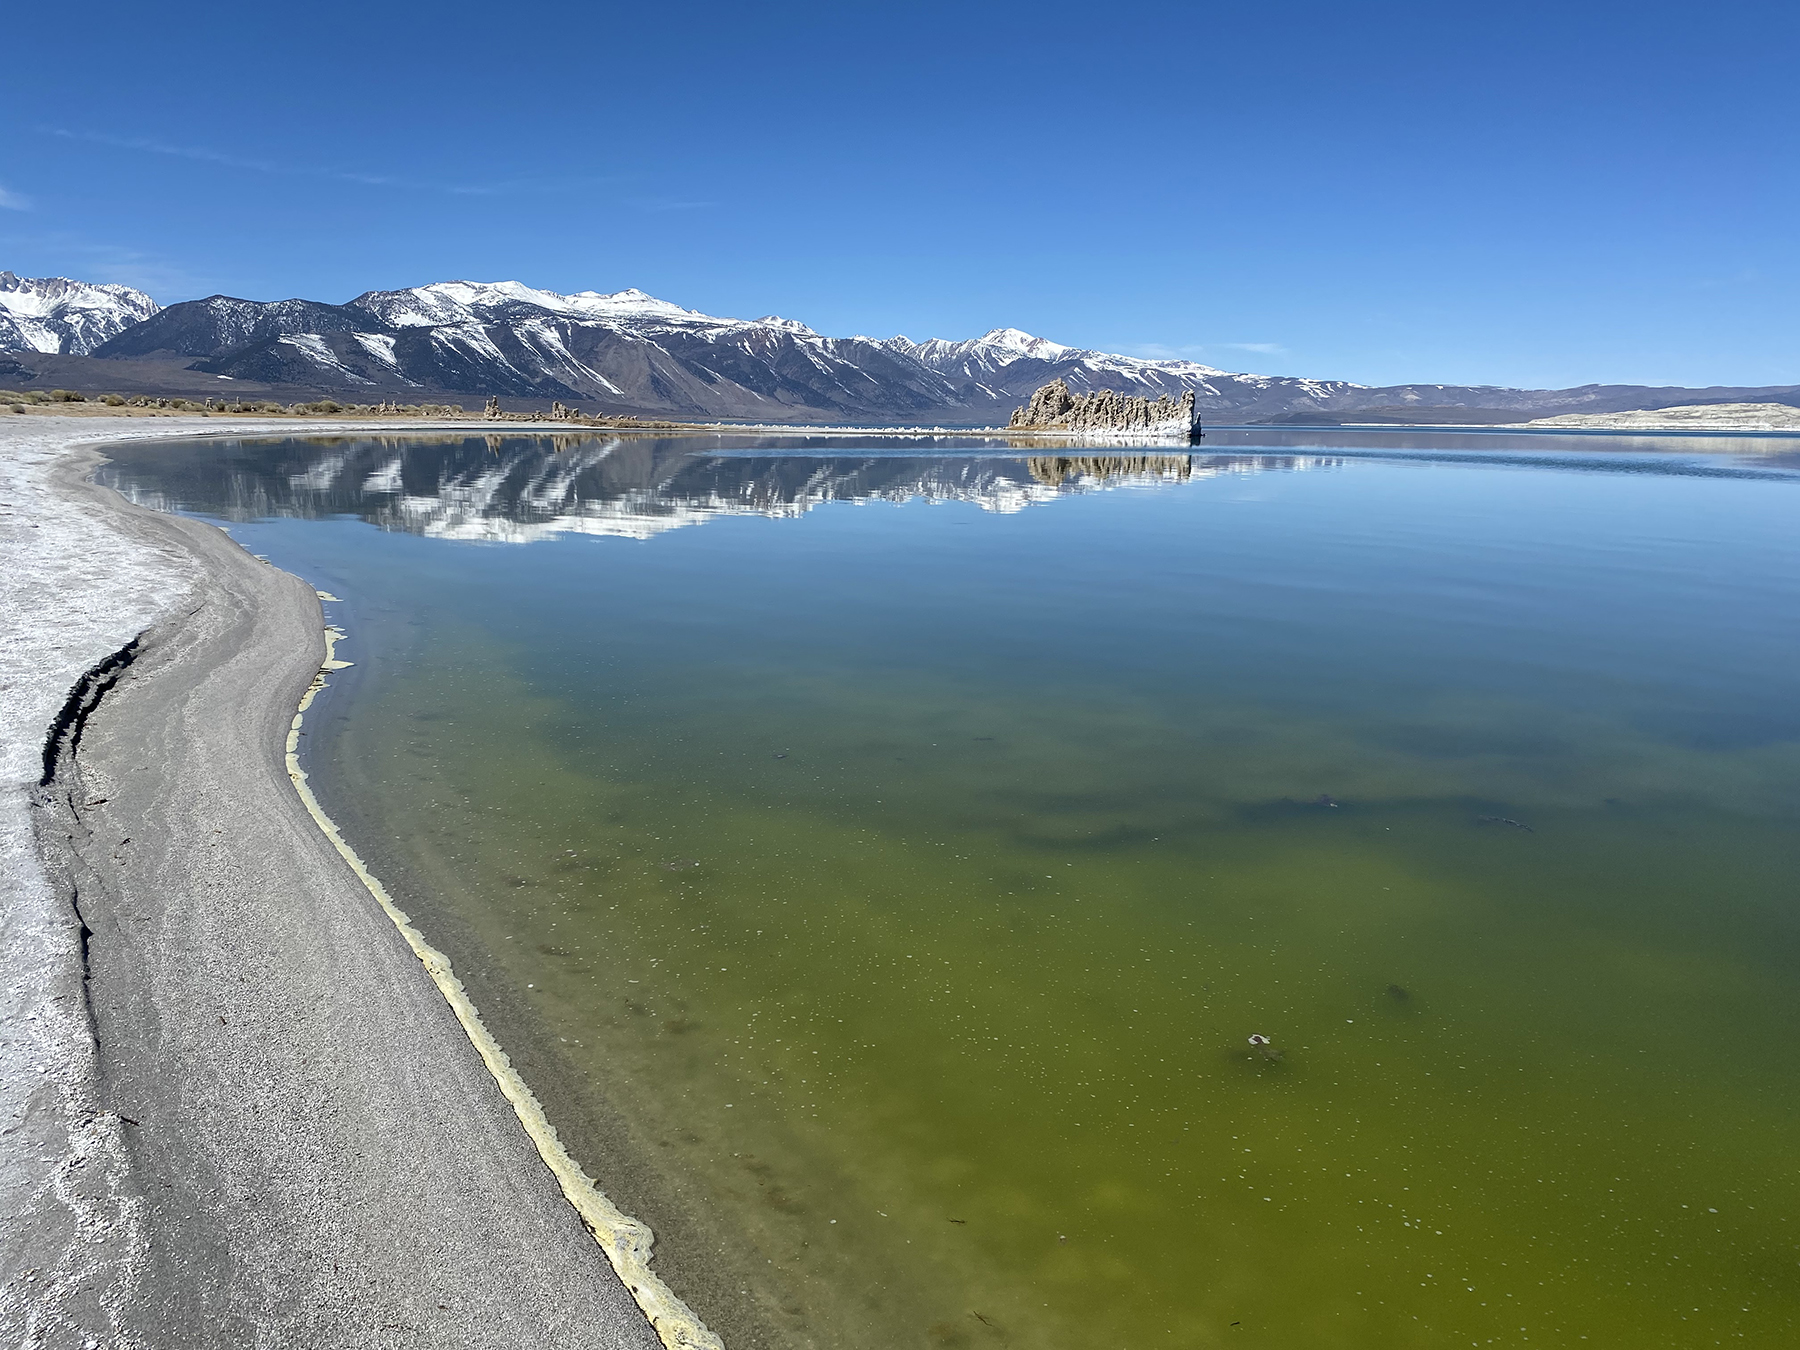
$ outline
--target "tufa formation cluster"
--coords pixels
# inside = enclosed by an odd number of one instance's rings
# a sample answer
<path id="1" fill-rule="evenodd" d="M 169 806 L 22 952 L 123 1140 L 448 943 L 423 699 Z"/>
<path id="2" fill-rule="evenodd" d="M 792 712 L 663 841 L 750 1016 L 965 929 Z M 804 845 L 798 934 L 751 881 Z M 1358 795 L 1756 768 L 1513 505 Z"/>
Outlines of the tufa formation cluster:
<path id="1" fill-rule="evenodd" d="M 1081 395 L 1074 395 L 1061 378 L 1036 390 L 1027 407 L 1014 410 L 1008 429 L 1023 431 L 1064 431 L 1106 435 L 1176 436 L 1192 440 L 1200 431 L 1193 390 L 1185 391 L 1178 401 L 1164 396 L 1154 400 L 1104 389 Z"/>
<path id="2" fill-rule="evenodd" d="M 583 415 L 578 408 L 565 405 L 557 400 L 553 400 L 550 411 L 546 414 L 537 411 L 515 414 L 502 411 L 498 396 L 489 396 L 483 411 L 484 420 L 519 420 L 536 422 L 545 420 L 561 422 L 594 420 Z M 615 419 L 635 423 L 635 418 Z"/>

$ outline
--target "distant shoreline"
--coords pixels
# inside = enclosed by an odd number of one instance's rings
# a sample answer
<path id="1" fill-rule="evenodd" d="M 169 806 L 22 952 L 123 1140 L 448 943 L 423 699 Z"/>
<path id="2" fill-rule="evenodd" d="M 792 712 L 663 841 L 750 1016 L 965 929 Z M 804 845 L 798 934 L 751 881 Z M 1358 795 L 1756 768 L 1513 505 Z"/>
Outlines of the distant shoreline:
<path id="1" fill-rule="evenodd" d="M 1204 454 L 1202 441 L 1189 443 L 1176 436 L 979 426 L 646 421 L 589 417 L 567 420 L 534 419 L 517 415 L 490 420 L 477 413 L 408 418 L 388 414 L 202 413 L 88 403 L 30 405 L 23 417 L 65 420 L 181 422 L 184 435 L 262 434 L 290 428 L 298 434 L 376 432 L 387 434 L 451 431 L 487 435 L 566 435 L 588 433 L 640 436 L 711 435 L 837 438 L 859 436 L 922 440 L 949 437 L 999 439 L 1028 448 L 1033 445 L 1103 444 L 1136 447 L 1158 446 Z M 1784 409 L 1792 423 L 1781 426 L 1779 414 L 1763 420 L 1738 415 L 1671 417 L 1689 408 L 1622 413 L 1578 414 L 1520 422 L 1272 421 L 1207 423 L 1202 430 L 1293 433 L 1338 431 L 1575 434 L 1647 434 L 1673 436 L 1800 436 L 1800 409 L 1780 405 L 1716 405 Z M 1695 405 L 1694 413 L 1713 414 L 1714 405 Z"/>

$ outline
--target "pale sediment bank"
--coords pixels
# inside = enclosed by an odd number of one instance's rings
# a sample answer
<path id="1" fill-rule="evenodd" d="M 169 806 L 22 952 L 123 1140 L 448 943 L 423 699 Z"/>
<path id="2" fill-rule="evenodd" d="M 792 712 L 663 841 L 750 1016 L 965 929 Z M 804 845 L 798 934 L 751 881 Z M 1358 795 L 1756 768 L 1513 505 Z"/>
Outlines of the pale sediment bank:
<path id="1" fill-rule="evenodd" d="M 0 946 L 0 1329 L 28 1345 L 584 1346 L 716 1345 L 639 1265 L 648 1239 L 585 1184 L 470 1006 L 454 1007 L 455 975 L 389 913 L 296 790 L 281 748 L 326 654 L 317 596 L 300 580 L 255 561 L 214 526 L 140 510 L 83 480 L 97 457 L 79 447 L 122 437 L 269 434 L 273 427 L 211 419 L 152 424 L 46 419 L 0 425 L 0 597 L 10 630 L 0 662 L 0 860 L 5 884 Z M 69 724 L 45 788 L 45 736 L 85 673 L 136 641 L 91 715 Z M 607 1258 L 641 1291 L 635 1301 Z"/>
<path id="2" fill-rule="evenodd" d="M 1522 425 L 1532 429 L 1568 429 L 1597 431 L 1800 432 L 1800 407 L 1771 403 L 1726 403 L 1676 406 L 1650 410 L 1592 414 L 1568 414 L 1537 419 Z"/>

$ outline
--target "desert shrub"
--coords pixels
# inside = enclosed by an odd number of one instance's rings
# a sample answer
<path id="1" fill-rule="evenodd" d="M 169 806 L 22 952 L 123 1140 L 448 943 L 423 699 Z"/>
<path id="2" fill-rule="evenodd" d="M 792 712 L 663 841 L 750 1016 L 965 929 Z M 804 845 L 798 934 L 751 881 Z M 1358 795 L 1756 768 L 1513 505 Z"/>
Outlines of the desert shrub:
<path id="1" fill-rule="evenodd" d="M 54 401 L 64 403 L 83 402 L 87 400 L 84 395 L 77 391 L 62 389 L 53 389 L 50 393 L 50 398 Z"/>
<path id="2" fill-rule="evenodd" d="M 101 401 L 107 406 L 118 407 L 126 405 L 126 399 L 120 395 L 114 394 L 107 394 L 102 397 Z"/>
<path id="3" fill-rule="evenodd" d="M 9 390 L 0 390 L 0 402 L 12 403 L 24 400 L 26 396 L 19 391 Z"/>
<path id="4" fill-rule="evenodd" d="M 16 414 L 22 414 L 26 412 L 26 407 L 22 404 L 16 403 L 11 406 L 11 411 Z"/>

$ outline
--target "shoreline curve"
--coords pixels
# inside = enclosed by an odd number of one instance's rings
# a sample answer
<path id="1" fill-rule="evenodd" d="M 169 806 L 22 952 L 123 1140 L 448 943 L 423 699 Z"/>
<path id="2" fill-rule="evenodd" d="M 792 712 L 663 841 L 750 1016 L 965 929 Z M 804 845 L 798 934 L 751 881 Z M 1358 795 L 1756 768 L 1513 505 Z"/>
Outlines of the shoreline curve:
<path id="1" fill-rule="evenodd" d="M 305 713 L 326 685 L 329 672 L 349 665 L 335 658 L 335 644 L 345 636 L 339 627 L 327 625 L 325 632 L 325 659 L 294 714 L 285 745 L 285 765 L 296 792 L 310 816 L 401 935 L 445 999 L 544 1162 L 668 1350 L 725 1350 L 723 1343 L 651 1268 L 654 1236 L 648 1225 L 620 1211 L 565 1148 L 552 1121 L 488 1028 L 446 955 L 434 948 L 354 850 L 312 792 L 298 753 Z"/>
<path id="2" fill-rule="evenodd" d="M 0 606 L 13 630 L 0 671 L 0 981 L 0 1102 L 10 1123 L 0 1159 L 0 1335 L 39 1347 L 294 1344 L 510 1350 L 522 1342 L 568 1350 L 714 1349 L 718 1344 L 660 1284 L 640 1277 L 651 1234 L 615 1210 L 571 1158 L 558 1169 L 553 1127 L 494 1070 L 508 1061 L 491 1034 L 484 1046 L 416 953 L 303 803 L 279 748 L 321 671 L 322 616 L 314 587 L 258 560 L 212 524 L 149 510 L 90 480 L 104 446 L 125 441 L 270 436 L 268 424 L 173 418 L 154 424 L 20 418 L 0 431 Z M 123 676 L 85 703 L 81 742 L 60 752 L 52 782 L 42 784 L 44 737 L 87 672 L 129 643 L 135 654 Z M 309 425 L 310 434 L 418 434 L 432 426 Z"/>

